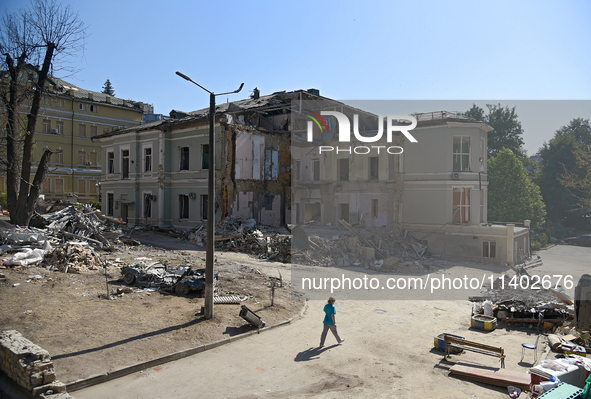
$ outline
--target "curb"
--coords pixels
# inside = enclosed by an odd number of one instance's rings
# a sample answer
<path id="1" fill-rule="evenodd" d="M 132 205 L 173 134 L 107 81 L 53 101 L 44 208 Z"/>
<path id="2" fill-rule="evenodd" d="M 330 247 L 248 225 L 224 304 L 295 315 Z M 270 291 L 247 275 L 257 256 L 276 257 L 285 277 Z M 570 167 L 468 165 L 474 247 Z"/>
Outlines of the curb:
<path id="1" fill-rule="evenodd" d="M 302 317 L 307 309 L 308 303 L 307 298 L 299 314 L 287 320 L 269 327 L 265 327 L 261 330 L 255 330 L 238 335 L 219 341 L 193 348 L 188 349 L 148 361 L 139 363 L 110 372 L 105 373 L 92 376 L 84 379 L 80 379 L 67 384 L 66 385 L 67 392 L 71 392 L 99 384 L 159 365 L 173 361 L 222 346 L 259 333 L 262 331 L 266 331 L 290 324 L 294 321 Z"/>

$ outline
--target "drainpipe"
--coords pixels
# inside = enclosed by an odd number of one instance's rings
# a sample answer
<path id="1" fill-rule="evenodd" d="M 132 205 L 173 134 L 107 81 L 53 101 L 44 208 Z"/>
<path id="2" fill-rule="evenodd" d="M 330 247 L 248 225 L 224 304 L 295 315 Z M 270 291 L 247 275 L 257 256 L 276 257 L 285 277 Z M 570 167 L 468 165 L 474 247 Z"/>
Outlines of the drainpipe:
<path id="1" fill-rule="evenodd" d="M 507 263 L 512 266 L 516 265 L 515 264 L 514 259 L 514 229 L 515 225 L 513 224 L 507 224 Z"/>

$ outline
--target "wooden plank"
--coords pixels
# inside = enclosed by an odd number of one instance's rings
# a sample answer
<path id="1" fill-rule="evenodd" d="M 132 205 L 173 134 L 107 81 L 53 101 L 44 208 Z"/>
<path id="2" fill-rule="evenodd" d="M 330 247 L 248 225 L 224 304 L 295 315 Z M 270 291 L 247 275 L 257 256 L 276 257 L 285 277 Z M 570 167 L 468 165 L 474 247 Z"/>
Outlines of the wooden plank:
<path id="1" fill-rule="evenodd" d="M 523 371 L 515 371 L 503 369 L 497 369 L 461 363 L 453 366 L 450 369 L 451 374 L 459 376 L 471 380 L 497 386 L 505 387 L 512 385 L 524 390 L 529 390 L 531 378 L 530 375 Z"/>
<path id="2" fill-rule="evenodd" d="M 486 351 L 496 352 L 500 353 L 503 349 L 499 347 L 494 347 L 489 345 L 477 343 L 478 342 L 469 341 L 445 335 L 444 339 L 446 343 L 458 344 L 459 345 L 473 347 L 479 349 L 488 350 Z"/>

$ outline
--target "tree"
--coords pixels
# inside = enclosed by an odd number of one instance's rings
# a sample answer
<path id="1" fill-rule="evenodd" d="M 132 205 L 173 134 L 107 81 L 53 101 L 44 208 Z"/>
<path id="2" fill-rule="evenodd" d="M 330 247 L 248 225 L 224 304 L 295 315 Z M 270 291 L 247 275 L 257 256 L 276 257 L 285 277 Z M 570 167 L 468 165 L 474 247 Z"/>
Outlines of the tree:
<path id="1" fill-rule="evenodd" d="M 590 213 L 589 203 L 591 196 L 591 126 L 588 120 L 578 118 L 572 120 L 569 124 L 558 129 L 553 138 L 540 149 L 540 154 L 542 158 L 542 166 L 538 181 L 543 196 L 547 205 L 549 219 L 566 227 L 583 227 L 588 219 L 584 216 Z"/>
<path id="2" fill-rule="evenodd" d="M 530 180 L 527 172 L 518 156 L 508 149 L 504 148 L 498 152 L 497 156 L 488 160 L 488 179 L 489 183 L 488 206 L 488 219 L 493 221 L 510 222 L 516 222 L 526 220 L 531 220 L 532 228 L 540 227 L 543 223 L 546 212 L 545 207 L 539 187 Z"/>
<path id="3" fill-rule="evenodd" d="M 494 130 L 488 133 L 488 157 L 491 158 L 497 155 L 500 150 L 504 148 L 508 148 L 519 157 L 522 163 L 526 158 L 523 148 L 524 143 L 522 138 L 523 132 L 522 126 L 515 111 L 517 107 L 509 108 L 508 106 L 504 107 L 499 104 L 495 105 L 487 104 L 488 114 L 485 114 L 483 109 L 473 104 L 472 108 L 465 113 L 465 115 L 476 120 L 484 122 L 491 126 Z"/>
<path id="4" fill-rule="evenodd" d="M 86 28 L 69 6 L 63 6 L 52 0 L 33 0 L 29 7 L 4 16 L 0 24 L 0 49 L 3 75 L 0 87 L 0 101 L 5 111 L 6 129 L 3 133 L 6 143 L 6 168 L 7 198 L 11 224 L 28 225 L 40 192 L 40 188 L 46 174 L 51 153 L 49 149 L 44 152 L 38 163 L 36 173 L 31 183 L 31 171 L 33 164 L 33 150 L 36 124 L 47 80 L 54 68 L 53 63 L 77 51 L 83 44 Z M 23 108 L 27 111 L 25 119 L 19 116 Z"/>
<path id="5" fill-rule="evenodd" d="M 113 88 L 111 83 L 108 77 L 103 86 L 102 94 L 103 93 L 111 96 L 115 96 L 114 88 Z"/>

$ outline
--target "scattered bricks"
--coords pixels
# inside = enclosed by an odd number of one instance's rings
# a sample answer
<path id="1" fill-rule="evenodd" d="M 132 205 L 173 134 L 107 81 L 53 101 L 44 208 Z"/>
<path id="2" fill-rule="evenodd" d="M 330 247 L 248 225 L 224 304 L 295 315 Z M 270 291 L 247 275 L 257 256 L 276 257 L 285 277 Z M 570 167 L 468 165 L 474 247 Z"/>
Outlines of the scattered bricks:
<path id="1" fill-rule="evenodd" d="M 54 369 L 50 369 L 43 372 L 43 383 L 46 384 L 53 382 L 56 380 L 55 372 Z"/>
<path id="2" fill-rule="evenodd" d="M 31 375 L 30 380 L 31 383 L 33 387 L 36 387 L 42 385 L 44 380 L 42 373 L 35 373 Z"/>
<path id="3" fill-rule="evenodd" d="M 66 392 L 66 386 L 65 384 L 57 380 L 53 382 L 52 383 L 36 387 L 32 389 L 32 393 L 34 397 L 35 396 L 50 390 L 54 392 Z"/>
<path id="4" fill-rule="evenodd" d="M 374 259 L 375 257 L 375 251 L 373 248 L 369 247 L 361 247 L 360 250 L 360 254 L 362 259 L 366 261 L 370 261 Z"/>

